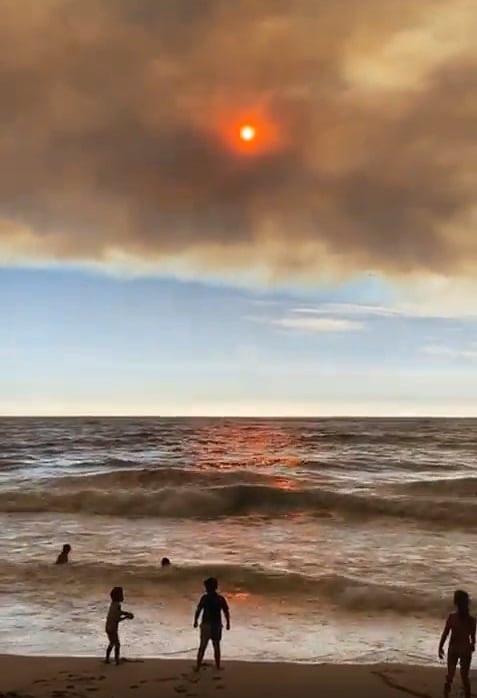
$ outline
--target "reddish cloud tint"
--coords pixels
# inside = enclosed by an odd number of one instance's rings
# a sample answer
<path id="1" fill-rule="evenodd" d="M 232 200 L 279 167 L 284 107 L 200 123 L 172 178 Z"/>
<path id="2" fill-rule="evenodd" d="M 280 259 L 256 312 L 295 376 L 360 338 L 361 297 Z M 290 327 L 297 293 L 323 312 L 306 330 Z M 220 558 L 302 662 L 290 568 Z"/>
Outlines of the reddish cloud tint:
<path id="1" fill-rule="evenodd" d="M 459 0 L 333 0 L 279 0 L 220 2 L 216 0 L 21 0 L 0 0 L 1 23 L 0 102 L 0 251 L 7 263 L 58 260 L 166 268 L 187 264 L 197 270 L 254 269 L 271 276 L 316 278 L 322 271 L 445 272 L 464 275 L 474 271 L 477 254 L 475 190 L 477 177 L 477 51 L 474 35 L 477 24 L 477 4 Z M 247 157 L 238 147 L 236 125 L 257 115 L 256 150 Z"/>

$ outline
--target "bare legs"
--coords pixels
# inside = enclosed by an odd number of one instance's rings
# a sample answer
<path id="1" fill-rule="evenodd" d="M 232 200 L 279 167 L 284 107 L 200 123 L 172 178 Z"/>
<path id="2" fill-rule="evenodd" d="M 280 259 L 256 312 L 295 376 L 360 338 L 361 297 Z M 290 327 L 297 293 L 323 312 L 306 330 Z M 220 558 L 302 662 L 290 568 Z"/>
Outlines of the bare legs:
<path id="1" fill-rule="evenodd" d="M 110 663 L 110 656 L 113 649 L 114 649 L 114 655 L 116 664 L 120 664 L 120 643 L 118 635 L 113 633 L 109 634 L 108 632 L 109 644 L 106 651 L 106 660 L 105 658 L 106 663 Z"/>
<path id="2" fill-rule="evenodd" d="M 460 671 L 462 683 L 464 691 L 464 698 L 471 698 L 471 691 L 469 677 L 469 673 L 472 656 L 469 652 L 469 655 L 461 656 L 460 661 Z"/>
<path id="3" fill-rule="evenodd" d="M 448 698 L 455 673 L 458 659 L 456 655 L 449 651 L 447 655 L 447 674 L 444 687 L 444 698 Z"/>
<path id="4" fill-rule="evenodd" d="M 209 640 L 207 639 L 201 639 L 201 640 L 197 656 L 196 671 L 199 671 L 202 664 Z M 212 640 L 214 651 L 214 656 L 216 668 L 219 670 L 221 669 L 221 655 L 220 640 Z"/>
<path id="5" fill-rule="evenodd" d="M 471 693 L 469 675 L 470 666 L 472 657 L 471 653 L 465 654 L 460 656 L 453 652 L 448 652 L 447 663 L 448 670 L 444 687 L 444 698 L 448 698 L 455 674 L 458 661 L 460 660 L 460 671 L 464 693 L 464 698 L 471 698 Z"/>
<path id="6" fill-rule="evenodd" d="M 196 671 L 199 671 L 202 664 L 206 649 L 207 649 L 209 639 L 203 639 L 201 638 L 200 644 L 197 656 Z"/>
<path id="7" fill-rule="evenodd" d="M 219 671 L 221 668 L 221 654 L 220 641 L 218 640 L 214 640 L 213 643 L 214 652 L 214 656 L 216 667 Z"/>

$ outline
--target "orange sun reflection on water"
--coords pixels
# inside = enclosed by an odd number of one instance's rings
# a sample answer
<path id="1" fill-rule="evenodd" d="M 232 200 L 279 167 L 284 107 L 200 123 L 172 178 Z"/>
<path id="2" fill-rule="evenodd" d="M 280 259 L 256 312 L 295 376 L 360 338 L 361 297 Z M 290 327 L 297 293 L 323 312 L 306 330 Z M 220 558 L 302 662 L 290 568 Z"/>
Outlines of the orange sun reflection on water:
<path id="1" fill-rule="evenodd" d="M 244 601 L 249 599 L 251 595 L 250 593 L 246 592 L 229 592 L 228 595 L 231 599 L 232 598 L 237 601 Z"/>
<path id="2" fill-rule="evenodd" d="M 189 449 L 193 452 L 195 467 L 207 470 L 233 471 L 238 469 L 254 471 L 258 470 L 272 478 L 275 486 L 281 489 L 294 489 L 294 482 L 281 473 L 274 474 L 273 469 L 295 468 L 301 460 L 296 453 L 297 445 L 292 434 L 276 425 L 242 422 L 236 423 L 232 422 L 212 422 L 204 424 L 196 430 L 194 440 L 189 443 Z"/>

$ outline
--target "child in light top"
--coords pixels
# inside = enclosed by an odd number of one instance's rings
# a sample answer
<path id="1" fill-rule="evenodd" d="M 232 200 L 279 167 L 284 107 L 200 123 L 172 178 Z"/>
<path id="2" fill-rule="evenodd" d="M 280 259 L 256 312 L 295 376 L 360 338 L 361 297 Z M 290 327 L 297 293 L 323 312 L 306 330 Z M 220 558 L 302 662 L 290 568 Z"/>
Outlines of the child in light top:
<path id="1" fill-rule="evenodd" d="M 466 591 L 458 590 L 454 594 L 454 604 L 457 611 L 449 615 L 439 643 L 439 658 L 444 659 L 444 646 L 448 636 L 450 635 L 447 657 L 448 670 L 444 688 L 444 697 L 448 698 L 458 662 L 460 665 L 460 670 L 465 698 L 470 698 L 471 694 L 469 675 L 472 654 L 475 649 L 476 625 L 476 618 L 469 613 L 469 596 Z"/>
<path id="2" fill-rule="evenodd" d="M 121 605 L 124 599 L 124 596 L 122 587 L 114 587 L 110 593 L 111 601 L 106 621 L 105 630 L 109 640 L 109 644 L 106 651 L 106 663 L 109 663 L 111 653 L 114 647 L 115 659 L 116 664 L 120 664 L 120 643 L 118 631 L 118 627 L 120 622 L 126 619 L 134 619 L 133 614 L 122 610 Z"/>

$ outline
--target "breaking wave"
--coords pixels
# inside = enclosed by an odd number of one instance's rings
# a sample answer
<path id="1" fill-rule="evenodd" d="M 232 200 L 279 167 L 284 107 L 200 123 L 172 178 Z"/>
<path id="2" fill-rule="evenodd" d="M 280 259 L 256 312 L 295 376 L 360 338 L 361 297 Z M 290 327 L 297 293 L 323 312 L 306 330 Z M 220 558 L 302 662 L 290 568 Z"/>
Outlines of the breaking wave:
<path id="1" fill-rule="evenodd" d="M 422 480 L 411 482 L 404 485 L 400 486 L 401 491 L 405 491 L 414 495 L 454 497 L 460 495 L 464 497 L 473 497 L 477 495 L 477 477 L 461 477 L 454 479 L 449 478 Z M 458 507 L 462 506 L 459 502 Z"/>
<path id="2" fill-rule="evenodd" d="M 273 482 L 279 479 L 275 476 L 248 470 L 234 468 L 233 470 L 208 468 L 194 470 L 185 468 L 161 467 L 161 468 L 121 469 L 105 472 L 56 478 L 50 482 L 52 487 L 69 488 L 81 488 L 90 487 L 94 489 L 139 488 L 150 490 L 161 488 L 171 485 L 177 485 L 184 486 L 202 483 L 206 486 L 217 484 L 234 483 L 262 483 Z"/>
<path id="3" fill-rule="evenodd" d="M 290 487 L 289 481 L 274 478 L 273 484 L 235 482 L 227 485 L 212 482 L 206 487 L 203 482 L 194 482 L 195 474 L 184 487 L 179 484 L 162 486 L 154 474 L 134 473 L 132 481 L 130 473 L 124 473 L 125 481 L 123 487 L 117 487 L 118 473 L 111 474 L 115 487 L 108 487 L 109 475 L 80 478 L 67 478 L 54 481 L 47 487 L 39 487 L 27 491 L 18 489 L 0 492 L 0 513 L 77 513 L 130 518 L 160 518 L 211 519 L 242 516 L 262 516 L 275 517 L 296 514 L 315 516 L 329 516 L 354 517 L 360 519 L 378 517 L 398 517 L 436 524 L 470 527 L 477 527 L 477 502 L 473 500 L 456 503 L 444 496 L 421 497 L 397 496 L 383 497 L 369 493 L 361 494 L 338 492 L 326 489 Z M 93 482 L 104 487 L 92 486 Z"/>
<path id="4" fill-rule="evenodd" d="M 337 574 L 331 574 L 315 577 L 291 572 L 236 565 L 216 564 L 181 567 L 172 567 L 166 570 L 150 565 L 119 565 L 74 563 L 62 568 L 49 564 L 28 563 L 17 565 L 7 563 L 3 566 L 0 578 L 0 589 L 14 583 L 40 594 L 47 588 L 75 589 L 75 593 L 107 593 L 110 587 L 119 584 L 127 588 L 128 594 L 144 600 L 164 596 L 169 590 L 173 592 L 182 591 L 186 599 L 200 592 L 203 578 L 212 574 L 220 578 L 221 588 L 225 594 L 250 594 L 286 597 L 292 603 L 310 603 L 334 605 L 346 610 L 360 612 L 375 611 L 386 611 L 404 614 L 443 614 L 448 606 L 448 600 L 436 595 L 426 594 L 411 587 L 371 583 L 360 579 Z"/>

